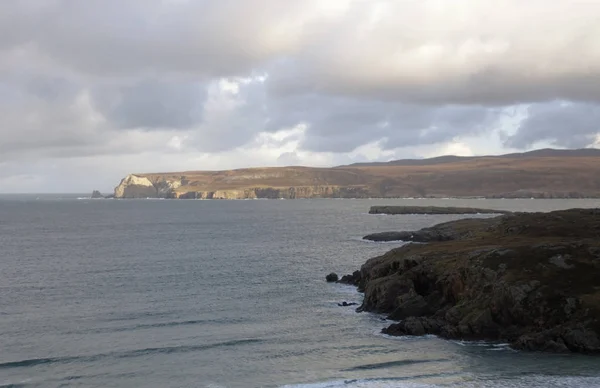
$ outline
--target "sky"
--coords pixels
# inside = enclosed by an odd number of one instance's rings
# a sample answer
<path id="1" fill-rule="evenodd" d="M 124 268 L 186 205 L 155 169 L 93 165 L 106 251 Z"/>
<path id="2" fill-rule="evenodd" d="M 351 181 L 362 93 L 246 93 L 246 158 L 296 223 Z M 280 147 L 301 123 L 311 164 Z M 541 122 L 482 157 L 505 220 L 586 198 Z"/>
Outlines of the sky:
<path id="1" fill-rule="evenodd" d="M 600 1 L 592 0 L 88 0 L 0 0 L 0 192 L 89 192 L 96 188 L 108 193 L 129 173 L 201 170 L 290 165 L 329 166 L 358 162 L 454 155 L 500 154 L 548 147 L 559 148 L 600 147 Z"/>

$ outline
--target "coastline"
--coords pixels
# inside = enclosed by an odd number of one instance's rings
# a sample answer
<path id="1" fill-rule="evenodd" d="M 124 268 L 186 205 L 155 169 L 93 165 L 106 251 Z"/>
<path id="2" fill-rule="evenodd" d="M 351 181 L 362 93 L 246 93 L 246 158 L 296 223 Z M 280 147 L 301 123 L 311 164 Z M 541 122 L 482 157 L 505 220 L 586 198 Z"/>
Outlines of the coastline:
<path id="1" fill-rule="evenodd" d="M 364 294 L 363 304 L 356 310 L 385 314 L 392 323 L 382 333 L 397 336 L 418 336 L 431 334 L 453 340 L 508 342 L 514 349 L 600 354 L 600 305 L 596 302 L 600 296 L 600 209 L 571 209 L 546 213 L 519 213 L 484 219 L 452 221 L 429 228 L 429 235 L 437 228 L 445 233 L 441 240 L 436 235 L 424 244 L 409 243 L 369 260 L 355 273 L 342 278 L 339 282 L 354 285 Z"/>

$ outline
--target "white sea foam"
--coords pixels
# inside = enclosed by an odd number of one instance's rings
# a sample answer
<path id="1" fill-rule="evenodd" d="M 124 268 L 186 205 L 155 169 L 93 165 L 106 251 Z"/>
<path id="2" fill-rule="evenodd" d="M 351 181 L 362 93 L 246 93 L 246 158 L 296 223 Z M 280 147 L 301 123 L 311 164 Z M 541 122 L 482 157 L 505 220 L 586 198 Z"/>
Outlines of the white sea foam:
<path id="1" fill-rule="evenodd" d="M 432 388 L 439 387 L 435 385 L 406 382 L 399 381 L 395 379 L 360 379 L 356 380 L 335 380 L 331 381 L 314 383 L 282 386 L 281 388 L 333 388 L 337 387 L 358 388 L 414 388 Z"/>
<path id="2" fill-rule="evenodd" d="M 557 376 L 540 375 L 536 376 L 526 376 L 492 381 L 488 380 L 483 380 L 463 381 L 447 384 L 426 384 L 404 381 L 400 379 L 387 378 L 375 379 L 336 380 L 312 383 L 280 386 L 282 388 L 334 388 L 338 387 L 357 388 L 386 388 L 390 387 L 397 388 L 488 388 L 519 388 L 523 387 L 532 388 L 596 388 L 600 387 L 600 378 L 596 377 L 574 376 Z"/>
<path id="3" fill-rule="evenodd" d="M 370 244 L 394 244 L 400 246 L 410 243 L 410 242 L 405 241 L 401 240 L 385 241 L 375 241 L 363 239 L 362 237 L 355 237 L 349 238 L 353 241 L 357 241 Z"/>

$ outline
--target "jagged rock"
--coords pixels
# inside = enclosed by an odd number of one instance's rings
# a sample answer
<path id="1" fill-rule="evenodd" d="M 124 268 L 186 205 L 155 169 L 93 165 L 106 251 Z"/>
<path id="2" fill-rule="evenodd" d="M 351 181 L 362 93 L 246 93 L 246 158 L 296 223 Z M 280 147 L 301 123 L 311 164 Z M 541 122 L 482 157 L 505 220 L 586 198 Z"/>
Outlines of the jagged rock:
<path id="1" fill-rule="evenodd" d="M 572 209 L 548 213 L 520 213 L 482 220 L 463 220 L 444 224 L 433 228 L 437 233 L 443 230 L 450 239 L 438 240 L 425 244 L 408 244 L 369 260 L 361 267 L 358 288 L 364 292 L 364 301 L 357 311 L 368 311 L 389 314 L 387 318 L 400 321 L 383 330 L 389 335 L 413 335 L 434 334 L 446 338 L 477 340 L 504 341 L 519 349 L 560 352 L 567 351 L 589 353 L 600 353 L 600 261 L 597 255 L 600 250 L 600 209 Z M 457 230 L 448 234 L 453 225 Z"/>
<path id="2" fill-rule="evenodd" d="M 337 282 L 338 280 L 339 279 L 337 274 L 335 273 L 331 273 L 327 275 L 326 276 L 326 281 L 329 282 Z"/>
<path id="3" fill-rule="evenodd" d="M 91 198 L 94 199 L 101 199 L 105 198 L 98 190 L 94 190 L 92 193 Z"/>
<path id="4" fill-rule="evenodd" d="M 338 282 L 343 284 L 356 285 L 360 282 L 360 271 L 359 272 L 358 270 L 349 275 L 344 275 Z"/>

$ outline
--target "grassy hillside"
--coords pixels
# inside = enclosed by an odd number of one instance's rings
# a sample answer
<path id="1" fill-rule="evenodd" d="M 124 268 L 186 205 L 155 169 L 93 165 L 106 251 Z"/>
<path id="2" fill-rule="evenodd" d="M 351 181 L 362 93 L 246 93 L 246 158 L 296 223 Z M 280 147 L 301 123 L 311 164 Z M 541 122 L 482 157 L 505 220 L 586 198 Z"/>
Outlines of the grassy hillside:
<path id="1" fill-rule="evenodd" d="M 600 197 L 600 150 L 542 150 L 521 154 L 464 158 L 456 157 L 445 157 L 420 160 L 343 166 L 328 168 L 293 167 L 263 168 L 254 168 L 220 171 L 192 171 L 164 173 L 134 174 L 148 179 L 158 187 L 168 181 L 172 197 L 221 198 L 270 197 L 300 198 L 305 197 L 437 197 L 460 196 L 511 197 Z"/>

